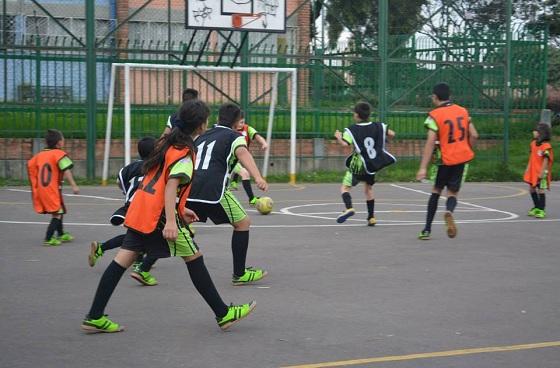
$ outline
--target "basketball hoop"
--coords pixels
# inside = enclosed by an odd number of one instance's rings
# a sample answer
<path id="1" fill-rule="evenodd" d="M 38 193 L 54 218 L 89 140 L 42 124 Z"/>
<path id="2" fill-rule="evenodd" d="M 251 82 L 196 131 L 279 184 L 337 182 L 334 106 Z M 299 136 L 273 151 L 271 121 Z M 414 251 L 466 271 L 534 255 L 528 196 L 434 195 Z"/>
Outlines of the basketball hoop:
<path id="1" fill-rule="evenodd" d="M 232 28 L 239 29 L 243 28 L 248 25 L 256 21 L 262 17 L 263 13 L 258 14 L 244 13 L 237 13 L 231 15 L 231 20 Z"/>

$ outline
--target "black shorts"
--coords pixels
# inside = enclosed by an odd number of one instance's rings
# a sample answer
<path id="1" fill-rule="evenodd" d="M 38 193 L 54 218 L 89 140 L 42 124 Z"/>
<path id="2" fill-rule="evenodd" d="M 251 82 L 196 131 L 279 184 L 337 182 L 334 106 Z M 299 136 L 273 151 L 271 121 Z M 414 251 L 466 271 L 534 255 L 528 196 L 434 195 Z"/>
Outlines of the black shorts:
<path id="1" fill-rule="evenodd" d="M 342 184 L 347 187 L 353 187 L 357 185 L 361 182 L 363 182 L 369 185 L 374 185 L 375 183 L 375 174 L 355 174 L 348 170 L 347 170 L 343 179 L 343 180 Z"/>
<path id="2" fill-rule="evenodd" d="M 179 242 L 182 243 L 177 246 L 188 247 L 189 251 L 185 254 L 176 252 L 163 237 L 162 230 L 158 229 L 149 235 L 139 233 L 133 230 L 128 229 L 121 248 L 140 253 L 145 253 L 149 256 L 156 258 L 165 258 L 173 256 L 192 255 L 198 251 L 198 246 L 190 238 L 185 241 Z M 178 239 L 177 243 L 184 239 Z M 178 236 L 182 236 L 180 232 Z"/>
<path id="3" fill-rule="evenodd" d="M 207 222 L 208 219 L 211 219 L 213 223 L 217 225 L 222 224 L 229 224 L 233 223 L 223 206 L 219 203 L 215 204 L 204 203 L 198 202 L 187 202 L 187 207 L 195 212 L 199 218 L 199 222 Z"/>
<path id="4" fill-rule="evenodd" d="M 453 166 L 439 165 L 434 185 L 434 187 L 441 190 L 447 187 L 447 189 L 453 192 L 459 192 L 462 182 L 465 163 L 462 164 L 454 165 Z"/>

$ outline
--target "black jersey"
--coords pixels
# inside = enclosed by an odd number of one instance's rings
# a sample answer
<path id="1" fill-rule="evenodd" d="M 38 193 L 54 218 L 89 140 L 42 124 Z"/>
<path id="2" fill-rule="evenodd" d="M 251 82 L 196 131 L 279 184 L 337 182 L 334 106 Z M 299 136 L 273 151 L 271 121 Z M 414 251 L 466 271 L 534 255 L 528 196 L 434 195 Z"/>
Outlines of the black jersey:
<path id="1" fill-rule="evenodd" d="M 360 158 L 366 173 L 372 175 L 383 168 L 396 162 L 396 158 L 385 149 L 386 136 L 387 132 L 387 125 L 379 122 L 370 122 L 366 123 L 354 124 L 345 130 L 352 138 L 355 150 L 355 153 L 347 158 L 346 165 L 351 171 L 355 161 L 351 159 L 357 154 Z"/>
<path id="2" fill-rule="evenodd" d="M 145 162 L 138 160 L 120 169 L 118 177 L 119 185 L 125 196 L 125 206 L 129 205 L 137 189 L 143 178 L 143 174 L 142 167 Z"/>
<path id="3" fill-rule="evenodd" d="M 166 126 L 171 129 L 177 126 L 181 121 L 179 117 L 178 113 L 174 113 L 168 117 L 168 122 L 167 120 Z"/>
<path id="4" fill-rule="evenodd" d="M 229 174 L 237 162 L 234 152 L 237 147 L 247 145 L 242 135 L 225 126 L 217 125 L 215 127 L 207 131 L 195 140 L 195 145 L 197 148 L 197 153 L 195 165 L 195 173 L 191 187 L 189 201 L 208 203 L 219 203 L 223 196 L 226 187 Z"/>

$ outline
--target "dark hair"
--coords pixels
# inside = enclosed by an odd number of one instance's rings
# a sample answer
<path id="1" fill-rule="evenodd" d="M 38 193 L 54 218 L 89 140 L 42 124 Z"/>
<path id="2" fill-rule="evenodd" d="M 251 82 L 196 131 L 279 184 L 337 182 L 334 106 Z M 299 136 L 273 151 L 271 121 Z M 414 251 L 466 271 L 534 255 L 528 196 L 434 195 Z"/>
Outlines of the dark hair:
<path id="1" fill-rule="evenodd" d="M 199 99 L 198 98 L 198 91 L 195 89 L 189 88 L 185 88 L 187 89 L 183 90 L 182 97 L 182 101 L 185 102 L 189 100 Z"/>
<path id="2" fill-rule="evenodd" d="M 536 141 L 537 145 L 539 145 L 544 142 L 547 142 L 551 140 L 551 127 L 547 124 L 542 123 L 538 123 L 535 129 L 538 132 L 539 136 Z"/>
<path id="3" fill-rule="evenodd" d="M 163 136 L 156 142 L 154 151 L 150 157 L 146 160 L 143 166 L 144 173 L 148 173 L 152 169 L 159 166 L 164 163 L 167 150 L 172 146 L 178 149 L 189 147 L 191 158 L 195 150 L 194 143 L 191 136 L 198 128 L 207 122 L 210 112 L 208 106 L 201 100 L 196 99 L 184 102 L 178 112 L 180 122 L 174 126 L 169 134 Z"/>
<path id="4" fill-rule="evenodd" d="M 151 154 L 153 152 L 156 140 L 152 137 L 143 137 L 138 143 L 138 153 L 140 157 L 142 160 L 146 160 Z"/>
<path id="5" fill-rule="evenodd" d="M 445 83 L 437 83 L 433 88 L 432 93 L 437 96 L 437 98 L 441 101 L 446 101 L 450 99 L 451 91 L 449 85 Z"/>
<path id="6" fill-rule="evenodd" d="M 219 111 L 218 122 L 219 125 L 226 126 L 230 128 L 241 118 L 242 114 L 241 109 L 236 105 L 232 103 L 226 103 L 220 107 Z"/>
<path id="7" fill-rule="evenodd" d="M 354 110 L 354 111 L 359 117 L 362 121 L 369 119 L 371 112 L 371 107 L 369 103 L 365 102 L 360 102 L 355 105 Z"/>
<path id="8" fill-rule="evenodd" d="M 56 146 L 58 142 L 64 139 L 63 135 L 59 130 L 53 129 L 48 129 L 45 137 L 45 141 L 47 148 L 52 149 L 56 148 Z"/>

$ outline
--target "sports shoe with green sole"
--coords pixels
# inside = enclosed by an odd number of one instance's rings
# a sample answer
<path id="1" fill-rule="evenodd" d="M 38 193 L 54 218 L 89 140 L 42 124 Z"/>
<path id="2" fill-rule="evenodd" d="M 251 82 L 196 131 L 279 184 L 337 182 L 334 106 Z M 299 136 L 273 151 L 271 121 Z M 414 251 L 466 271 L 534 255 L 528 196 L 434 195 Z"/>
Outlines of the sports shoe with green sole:
<path id="1" fill-rule="evenodd" d="M 131 268 L 133 273 L 134 272 L 138 272 L 136 273 L 140 272 L 140 267 L 142 263 L 143 262 L 136 261 L 132 264 Z"/>
<path id="2" fill-rule="evenodd" d="M 546 212 L 543 210 L 537 209 L 537 211 L 535 213 L 534 217 L 540 219 L 544 219 L 546 216 Z"/>
<path id="3" fill-rule="evenodd" d="M 120 332 L 124 330 L 123 327 L 107 318 L 107 315 L 104 315 L 98 319 L 91 319 L 87 316 L 82 322 L 81 329 L 88 333 L 109 333 Z"/>
<path id="4" fill-rule="evenodd" d="M 422 230 L 418 235 L 418 239 L 421 240 L 430 240 L 431 238 L 431 233 L 430 231 Z"/>
<path id="5" fill-rule="evenodd" d="M 532 209 L 528 211 L 527 216 L 534 217 L 538 211 L 539 209 L 535 207 L 533 208 Z"/>
<path id="6" fill-rule="evenodd" d="M 158 283 L 157 279 L 148 272 L 146 271 L 132 271 L 130 275 L 133 278 L 142 284 L 146 286 L 154 286 L 158 284 Z"/>
<path id="7" fill-rule="evenodd" d="M 336 220 L 338 224 L 339 223 L 343 223 L 349 218 L 354 215 L 355 215 L 355 210 L 352 208 L 348 209 L 347 209 L 338 216 Z"/>
<path id="8" fill-rule="evenodd" d="M 251 313 L 256 306 L 256 302 L 252 300 L 249 304 L 235 305 L 229 305 L 227 314 L 221 318 L 216 318 L 217 322 L 219 326 L 222 330 L 226 330 L 234 324 L 244 318 Z"/>
<path id="9" fill-rule="evenodd" d="M 444 217 L 445 225 L 446 223 L 447 234 L 449 238 L 455 238 L 457 234 L 457 229 L 453 216 L 451 212 L 445 212 Z"/>
<path id="10" fill-rule="evenodd" d="M 94 267 L 97 261 L 104 253 L 101 247 L 102 243 L 98 243 L 97 241 L 93 241 L 90 245 L 90 251 L 88 257 L 88 263 L 90 267 Z"/>
<path id="11" fill-rule="evenodd" d="M 69 242 L 73 240 L 74 240 L 74 238 L 71 234 L 67 232 L 63 232 L 63 234 L 58 236 L 58 240 L 62 242 Z"/>
<path id="12" fill-rule="evenodd" d="M 245 270 L 245 274 L 239 277 L 234 275 L 232 278 L 232 284 L 235 286 L 250 284 L 254 282 L 258 281 L 265 277 L 268 274 L 266 270 L 258 269 L 259 268 L 248 267 Z"/>
<path id="13" fill-rule="evenodd" d="M 53 236 L 49 240 L 45 240 L 43 244 L 47 246 L 57 246 L 61 245 L 61 241 L 57 239 L 57 238 Z"/>
<path id="14" fill-rule="evenodd" d="M 254 205 L 255 207 L 260 197 L 254 196 L 249 202 L 250 205 L 254 207 Z"/>
<path id="15" fill-rule="evenodd" d="M 376 218 L 374 217 L 372 217 L 368 219 L 368 221 L 367 226 L 371 226 L 372 227 L 376 225 Z"/>

